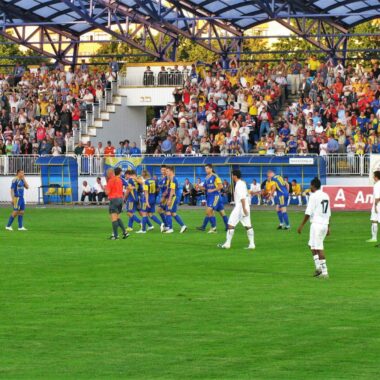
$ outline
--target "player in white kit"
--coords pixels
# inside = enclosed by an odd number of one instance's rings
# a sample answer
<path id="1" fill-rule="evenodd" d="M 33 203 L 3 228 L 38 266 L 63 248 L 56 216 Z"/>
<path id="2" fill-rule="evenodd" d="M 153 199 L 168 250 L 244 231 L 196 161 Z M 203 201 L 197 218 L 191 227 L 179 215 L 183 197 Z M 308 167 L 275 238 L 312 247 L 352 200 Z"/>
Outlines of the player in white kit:
<path id="1" fill-rule="evenodd" d="M 328 271 L 326 263 L 326 259 L 324 253 L 324 240 L 326 236 L 330 234 L 329 224 L 331 215 L 330 202 L 329 196 L 321 190 L 321 183 L 318 178 L 314 178 L 311 182 L 311 193 L 303 221 L 302 222 L 298 229 L 298 233 L 301 234 L 303 227 L 310 218 L 310 237 L 308 245 L 310 246 L 316 268 L 314 276 L 320 278 L 328 278 Z"/>
<path id="2" fill-rule="evenodd" d="M 373 189 L 373 205 L 372 207 L 370 221 L 371 219 L 371 235 L 372 235 L 371 239 L 367 240 L 368 243 L 377 242 L 378 223 L 380 222 L 380 171 L 375 171 L 373 175 L 373 178 L 375 183 Z"/>
<path id="3" fill-rule="evenodd" d="M 232 170 L 232 178 L 235 184 L 234 197 L 235 206 L 231 213 L 229 217 L 228 223 L 228 227 L 226 235 L 226 242 L 223 244 L 218 244 L 218 248 L 228 249 L 231 247 L 231 243 L 235 230 L 235 228 L 239 222 L 246 228 L 249 244 L 246 249 L 255 249 L 254 238 L 254 231 L 251 223 L 250 212 L 250 197 L 248 193 L 247 185 L 241 178 L 241 170 Z"/>

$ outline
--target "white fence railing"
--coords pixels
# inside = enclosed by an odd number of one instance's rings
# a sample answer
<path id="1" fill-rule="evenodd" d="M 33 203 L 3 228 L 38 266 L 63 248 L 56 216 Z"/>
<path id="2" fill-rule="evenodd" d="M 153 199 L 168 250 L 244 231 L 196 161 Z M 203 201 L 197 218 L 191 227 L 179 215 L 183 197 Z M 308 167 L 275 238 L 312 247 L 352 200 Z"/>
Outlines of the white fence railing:
<path id="1" fill-rule="evenodd" d="M 338 154 L 325 156 L 326 163 L 327 175 L 334 176 L 365 176 L 369 175 L 370 159 L 370 155 L 360 155 Z M 28 175 L 36 175 L 40 173 L 40 167 L 34 164 L 39 155 L 2 155 L 0 158 L 0 175 L 15 175 L 18 169 L 22 169 Z M 80 175 L 100 175 L 104 174 L 105 156 L 83 156 L 76 156 L 78 161 L 78 170 Z M 167 156 L 169 155 L 143 155 L 157 157 Z M 134 156 L 122 155 L 127 159 Z M 251 153 L 246 156 L 254 156 Z M 168 156 L 175 157 L 176 155 L 170 155 Z M 179 156 L 184 157 L 184 155 L 177 155 Z M 78 139 L 77 135 L 74 139 Z M 81 127 L 86 128 L 86 126 Z"/>
<path id="2" fill-rule="evenodd" d="M 185 75 L 181 72 L 163 72 L 155 73 L 142 73 L 138 75 L 128 75 L 125 73 L 119 73 L 119 85 L 123 87 L 136 86 L 166 87 L 178 87 L 183 86 Z"/>
<path id="3" fill-rule="evenodd" d="M 369 174 L 369 161 L 370 155 L 339 154 L 329 154 L 326 158 L 327 175 L 335 176 L 340 175 L 348 175 L 365 176 Z"/>

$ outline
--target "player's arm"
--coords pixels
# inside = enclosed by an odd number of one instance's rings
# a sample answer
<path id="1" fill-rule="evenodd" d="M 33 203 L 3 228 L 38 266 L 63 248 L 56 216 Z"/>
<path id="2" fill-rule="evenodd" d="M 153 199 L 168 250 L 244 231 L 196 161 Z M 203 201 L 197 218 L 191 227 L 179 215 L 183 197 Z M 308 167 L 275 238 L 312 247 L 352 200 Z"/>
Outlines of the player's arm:
<path id="1" fill-rule="evenodd" d="M 149 206 L 150 208 L 149 199 L 148 185 L 144 184 L 143 189 L 145 198 L 145 202 L 148 208 Z"/>
<path id="2" fill-rule="evenodd" d="M 110 194 L 112 186 L 113 181 L 110 180 L 109 179 L 105 188 L 105 192 L 107 196 Z"/>
<path id="3" fill-rule="evenodd" d="M 243 211 L 244 216 L 248 216 L 249 214 L 249 212 L 247 206 L 247 200 L 244 198 L 242 199 L 241 200 Z"/>
<path id="4" fill-rule="evenodd" d="M 217 178 L 216 183 L 215 181 L 215 186 L 216 188 L 219 192 L 222 191 L 223 187 L 223 184 L 221 180 L 219 179 L 221 178 Z"/>
<path id="5" fill-rule="evenodd" d="M 170 189 L 168 201 L 169 205 L 171 203 L 172 199 L 175 194 L 176 187 L 175 183 L 172 183 L 171 181 L 170 185 Z"/>
<path id="6" fill-rule="evenodd" d="M 29 189 L 29 185 L 25 179 L 25 175 L 24 174 L 22 178 L 24 183 L 24 188 L 27 189 Z"/>
<path id="7" fill-rule="evenodd" d="M 305 213 L 304 218 L 297 230 L 298 233 L 301 234 L 303 228 L 310 218 L 310 215 L 306 214 Z"/>

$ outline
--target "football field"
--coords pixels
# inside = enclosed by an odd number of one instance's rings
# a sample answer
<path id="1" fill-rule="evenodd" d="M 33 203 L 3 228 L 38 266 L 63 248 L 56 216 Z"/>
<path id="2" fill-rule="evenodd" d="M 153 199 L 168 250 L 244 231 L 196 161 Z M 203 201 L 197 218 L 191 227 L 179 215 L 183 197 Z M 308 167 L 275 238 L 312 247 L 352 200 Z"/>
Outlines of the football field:
<path id="1" fill-rule="evenodd" d="M 294 211 L 290 213 L 292 227 L 291 231 L 278 231 L 275 211 L 252 211 L 257 250 L 248 251 L 241 249 L 248 244 L 245 232 L 239 225 L 234 237 L 232 250 L 221 250 L 215 246 L 225 238 L 218 215 L 219 234 L 211 235 L 194 230 L 203 218 L 203 210 L 179 210 L 190 230 L 184 234 L 162 235 L 157 228 L 145 235 L 132 234 L 128 240 L 108 241 L 111 229 L 106 209 L 64 208 L 28 209 L 24 221 L 29 232 L 18 232 L 15 220 L 13 233 L 1 229 L 0 272 L 0 378 L 9 379 L 61 378 L 82 379 L 104 378 L 153 379 L 375 379 L 380 374 L 380 249 L 364 241 L 370 237 L 369 213 L 332 213 L 331 236 L 325 241 L 330 280 L 313 279 L 314 263 L 307 247 L 309 224 L 300 237 L 296 231 L 304 213 Z M 4 226 L 10 210 L 2 208 L 0 212 Z"/>

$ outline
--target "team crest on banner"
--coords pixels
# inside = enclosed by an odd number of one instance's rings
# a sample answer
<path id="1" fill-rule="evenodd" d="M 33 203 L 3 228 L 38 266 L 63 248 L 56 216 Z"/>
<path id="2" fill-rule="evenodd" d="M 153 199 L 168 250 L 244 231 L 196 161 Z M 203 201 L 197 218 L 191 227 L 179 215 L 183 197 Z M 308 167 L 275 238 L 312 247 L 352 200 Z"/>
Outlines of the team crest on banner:
<path id="1" fill-rule="evenodd" d="M 372 184 L 374 183 L 373 178 L 373 173 L 376 171 L 380 171 L 380 154 L 371 154 L 370 157 L 370 167 L 369 174 L 370 180 Z"/>
<path id="2" fill-rule="evenodd" d="M 127 170 L 135 170 L 137 171 L 142 162 L 143 158 L 141 157 L 132 157 L 128 158 L 124 157 L 106 157 L 105 160 L 105 173 L 108 169 L 113 168 L 115 168 L 120 167 L 123 171 L 123 172 Z"/>

